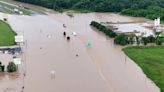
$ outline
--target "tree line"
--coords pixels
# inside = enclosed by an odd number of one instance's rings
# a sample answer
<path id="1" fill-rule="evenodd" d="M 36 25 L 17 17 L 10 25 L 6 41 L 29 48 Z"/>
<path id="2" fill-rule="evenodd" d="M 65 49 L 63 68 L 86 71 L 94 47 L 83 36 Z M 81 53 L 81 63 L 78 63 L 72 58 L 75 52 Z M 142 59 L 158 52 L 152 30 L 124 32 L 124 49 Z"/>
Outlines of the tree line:
<path id="1" fill-rule="evenodd" d="M 163 21 L 164 19 L 164 0 L 16 0 L 14 1 L 19 1 L 27 3 L 35 4 L 41 6 L 56 10 L 72 9 L 75 10 L 84 10 L 96 12 L 121 12 L 122 14 L 134 16 L 145 17 L 152 19 L 159 17 L 161 17 Z"/>

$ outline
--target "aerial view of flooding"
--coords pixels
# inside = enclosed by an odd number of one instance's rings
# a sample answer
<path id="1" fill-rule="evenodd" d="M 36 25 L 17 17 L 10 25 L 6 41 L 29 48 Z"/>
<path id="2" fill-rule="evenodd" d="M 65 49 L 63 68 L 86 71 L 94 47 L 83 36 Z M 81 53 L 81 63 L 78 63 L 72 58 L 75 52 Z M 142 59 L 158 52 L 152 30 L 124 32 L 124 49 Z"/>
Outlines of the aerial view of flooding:
<path id="1" fill-rule="evenodd" d="M 79 13 L 81 12 L 68 11 L 60 13 L 50 9 L 30 4 L 17 2 L 22 0 L 12 1 L 14 0 L 0 0 L 0 21 L 7 23 L 15 34 L 13 38 L 14 43 L 9 45 L 2 45 L 7 41 L 0 43 L 0 60 L 3 66 L 0 69 L 0 92 L 162 92 L 162 86 L 153 81 L 153 78 L 149 77 L 145 71 L 136 63 L 130 58 L 126 55 L 122 49 L 130 45 L 121 45 L 115 44 L 115 38 L 111 38 L 102 32 L 98 31 L 99 29 L 90 25 L 92 21 L 96 21 L 107 28 L 114 28 L 113 32 L 116 32 L 117 36 L 123 33 L 123 34 L 136 33 L 136 35 L 154 36 L 153 25 L 154 27 L 154 21 L 141 17 L 133 17 L 122 15 L 118 13 L 107 12 L 105 13 L 97 12 Z M 6 33 L 0 32 L 0 35 L 4 35 Z M 10 69 L 10 63 L 14 63 Z M 130 46 L 135 46 L 138 44 L 134 44 Z M 6 29 L 0 28 L 1 31 Z M 140 33 L 135 32 L 137 31 L 141 31 Z M 149 45 L 154 45 L 155 44 L 151 43 Z M 142 43 L 140 47 L 144 46 Z M 0 38 L 0 40 L 6 38 Z M 10 36 L 8 34 L 6 37 Z"/>

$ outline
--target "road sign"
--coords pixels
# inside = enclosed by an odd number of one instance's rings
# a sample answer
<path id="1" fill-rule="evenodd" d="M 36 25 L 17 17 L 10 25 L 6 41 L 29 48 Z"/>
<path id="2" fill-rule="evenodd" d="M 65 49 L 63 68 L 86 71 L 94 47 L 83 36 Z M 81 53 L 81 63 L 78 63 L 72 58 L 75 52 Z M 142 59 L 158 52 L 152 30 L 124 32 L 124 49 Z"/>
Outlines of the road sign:
<path id="1" fill-rule="evenodd" d="M 92 43 L 90 42 L 89 42 L 85 45 L 88 47 L 92 47 Z"/>
<path id="2" fill-rule="evenodd" d="M 15 42 L 19 43 L 23 43 L 24 41 L 23 36 L 15 36 Z"/>
<path id="3" fill-rule="evenodd" d="M 14 58 L 13 61 L 16 65 L 20 65 L 21 63 L 21 58 Z"/>

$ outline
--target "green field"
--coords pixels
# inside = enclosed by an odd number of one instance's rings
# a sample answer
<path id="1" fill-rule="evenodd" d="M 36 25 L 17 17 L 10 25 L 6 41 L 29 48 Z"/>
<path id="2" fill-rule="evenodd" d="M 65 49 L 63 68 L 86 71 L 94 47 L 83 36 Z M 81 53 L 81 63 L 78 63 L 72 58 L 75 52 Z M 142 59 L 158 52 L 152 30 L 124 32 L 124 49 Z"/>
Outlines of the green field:
<path id="1" fill-rule="evenodd" d="M 164 46 L 152 46 L 148 47 L 128 47 L 123 49 L 124 52 L 133 60 L 141 67 L 143 71 L 147 76 L 148 77 L 152 80 L 153 80 L 156 85 L 161 89 L 161 92 L 164 92 Z"/>
<path id="2" fill-rule="evenodd" d="M 17 34 L 13 31 L 12 31 L 11 27 L 6 23 L 2 21 L 0 21 L 0 46 L 8 46 L 15 45 L 15 41 L 14 36 Z"/>

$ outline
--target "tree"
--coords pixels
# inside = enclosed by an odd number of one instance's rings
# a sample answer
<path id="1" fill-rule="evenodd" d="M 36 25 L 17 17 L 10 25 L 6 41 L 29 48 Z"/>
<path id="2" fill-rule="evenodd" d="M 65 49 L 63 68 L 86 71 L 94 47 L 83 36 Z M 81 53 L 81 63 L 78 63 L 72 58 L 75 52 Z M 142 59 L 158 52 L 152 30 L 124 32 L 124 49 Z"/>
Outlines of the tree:
<path id="1" fill-rule="evenodd" d="M 115 45 L 116 44 L 123 45 L 127 45 L 128 43 L 128 36 L 123 34 L 116 36 L 114 40 Z"/>
<path id="2" fill-rule="evenodd" d="M 8 66 L 7 67 L 7 71 L 10 72 L 14 72 L 18 69 L 17 68 L 14 62 L 9 62 Z"/>
<path id="3" fill-rule="evenodd" d="M 147 44 L 149 41 L 148 37 L 142 37 L 142 42 L 143 40 L 144 45 L 148 45 Z"/>

